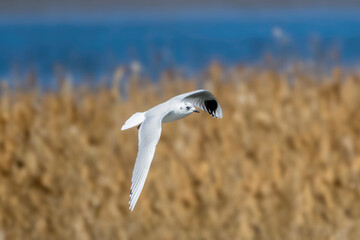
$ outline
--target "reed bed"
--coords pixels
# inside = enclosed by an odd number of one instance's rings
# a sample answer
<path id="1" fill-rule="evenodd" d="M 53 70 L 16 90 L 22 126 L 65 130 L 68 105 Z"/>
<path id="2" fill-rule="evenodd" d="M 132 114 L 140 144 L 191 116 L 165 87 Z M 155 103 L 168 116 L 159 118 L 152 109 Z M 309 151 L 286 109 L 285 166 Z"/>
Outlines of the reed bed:
<path id="1" fill-rule="evenodd" d="M 312 239 L 360 239 L 360 74 L 343 74 L 342 69 L 336 69 L 330 74 L 313 75 L 300 70 L 289 73 L 247 68 L 222 69 L 219 65 L 213 65 L 198 82 L 166 73 L 157 83 L 150 83 L 134 74 L 128 84 L 121 84 L 122 69 L 115 75 L 112 87 L 99 87 L 95 89 L 84 86 L 76 87 L 64 80 L 57 92 L 43 92 L 37 88 L 12 91 L 2 84 L 0 100 L 0 240 L 23 239 L 227 239 L 301 240 Z M 204 112 L 173 123 L 164 124 L 161 138 L 144 188 L 134 212 L 127 210 L 131 175 L 137 151 L 137 128 L 122 132 L 121 126 L 134 112 L 143 111 L 177 94 L 196 89 L 200 86 L 213 91 L 223 107 L 224 118 L 220 120 L 213 119 Z"/>

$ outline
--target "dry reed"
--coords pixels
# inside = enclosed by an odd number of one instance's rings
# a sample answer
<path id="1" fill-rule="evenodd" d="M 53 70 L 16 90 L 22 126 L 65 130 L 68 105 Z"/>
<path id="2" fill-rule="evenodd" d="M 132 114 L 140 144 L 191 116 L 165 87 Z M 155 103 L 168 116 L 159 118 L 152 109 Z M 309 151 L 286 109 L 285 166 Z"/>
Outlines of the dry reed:
<path id="1" fill-rule="evenodd" d="M 143 111 L 177 94 L 197 89 L 196 82 L 165 74 L 158 84 L 146 83 L 134 75 L 127 87 L 128 97 L 124 99 L 118 87 L 123 70 L 116 73 L 112 89 L 100 88 L 95 91 L 73 86 L 68 82 L 63 83 L 59 92 L 40 93 L 37 89 L 30 91 L 9 91 L 3 83 L 0 104 L 0 240 L 23 239 L 241 239 L 297 240 L 316 239 L 360 239 L 360 74 L 346 75 L 338 69 L 329 75 L 313 76 L 300 71 L 289 74 L 246 68 L 237 68 L 226 71 L 215 65 L 210 68 L 201 84 L 217 96 L 223 108 L 224 118 L 220 120 L 213 119 L 205 113 L 188 117 L 180 121 L 163 125 L 163 131 L 147 181 L 134 212 L 127 210 L 131 175 L 137 151 L 137 129 L 120 132 L 121 124 L 136 111 Z"/>

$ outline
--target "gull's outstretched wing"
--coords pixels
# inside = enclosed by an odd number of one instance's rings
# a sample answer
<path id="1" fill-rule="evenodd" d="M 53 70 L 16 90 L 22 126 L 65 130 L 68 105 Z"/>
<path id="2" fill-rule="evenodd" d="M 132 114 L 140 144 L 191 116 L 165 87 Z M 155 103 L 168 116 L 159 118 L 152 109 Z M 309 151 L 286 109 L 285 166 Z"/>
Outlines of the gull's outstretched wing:
<path id="1" fill-rule="evenodd" d="M 183 94 L 182 94 L 174 98 L 184 101 L 189 102 L 205 111 L 206 111 L 214 117 L 217 118 L 222 118 L 223 115 L 221 107 L 219 103 L 215 97 L 212 93 L 206 90 L 199 90 L 191 92 Z"/>
<path id="2" fill-rule="evenodd" d="M 156 146 L 160 138 L 161 132 L 161 125 L 162 117 L 147 117 L 140 127 L 138 136 L 139 140 L 138 151 L 137 157 L 134 168 L 132 178 L 132 182 L 130 194 L 129 209 L 133 211 L 143 187 L 155 152 Z"/>

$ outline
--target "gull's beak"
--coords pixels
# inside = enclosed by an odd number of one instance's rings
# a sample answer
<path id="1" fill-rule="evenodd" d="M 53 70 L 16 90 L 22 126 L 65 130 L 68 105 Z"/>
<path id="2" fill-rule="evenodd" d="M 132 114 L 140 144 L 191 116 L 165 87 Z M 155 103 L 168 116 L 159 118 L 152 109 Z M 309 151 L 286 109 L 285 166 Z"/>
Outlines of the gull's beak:
<path id="1" fill-rule="evenodd" d="M 194 112 L 197 113 L 201 113 L 197 110 L 192 111 Z"/>

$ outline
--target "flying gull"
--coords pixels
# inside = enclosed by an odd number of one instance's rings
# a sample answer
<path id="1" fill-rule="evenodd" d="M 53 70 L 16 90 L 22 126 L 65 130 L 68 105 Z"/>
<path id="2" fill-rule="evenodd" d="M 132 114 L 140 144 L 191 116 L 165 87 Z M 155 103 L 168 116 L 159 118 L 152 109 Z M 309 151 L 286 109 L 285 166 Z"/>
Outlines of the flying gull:
<path id="1" fill-rule="evenodd" d="M 209 113 L 215 118 L 222 118 L 223 114 L 219 103 L 213 94 L 206 90 L 198 90 L 182 94 L 174 97 L 167 101 L 156 106 L 145 112 L 138 112 L 129 118 L 122 127 L 121 130 L 125 130 L 137 126 L 139 130 L 138 135 L 138 152 L 132 176 L 132 183 L 130 193 L 129 209 L 133 211 L 143 187 L 155 152 L 156 146 L 160 138 L 161 132 L 161 124 L 177 120 L 185 117 L 194 112 L 199 113 L 195 106 Z"/>

